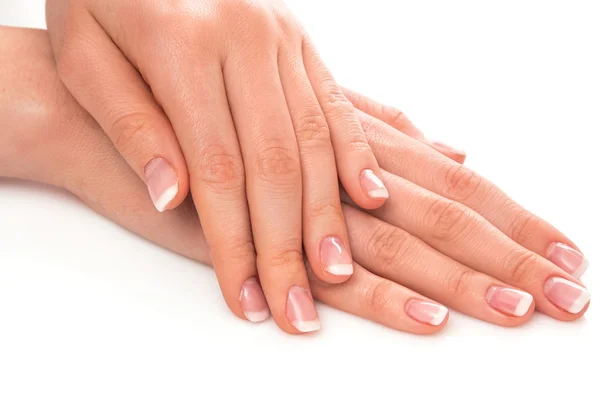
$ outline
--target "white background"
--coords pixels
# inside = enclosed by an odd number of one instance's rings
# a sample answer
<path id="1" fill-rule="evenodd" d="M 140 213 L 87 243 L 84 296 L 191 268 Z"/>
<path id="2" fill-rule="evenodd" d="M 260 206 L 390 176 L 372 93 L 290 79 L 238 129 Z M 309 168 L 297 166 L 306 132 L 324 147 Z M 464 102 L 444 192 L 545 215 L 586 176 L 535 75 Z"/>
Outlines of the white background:
<path id="1" fill-rule="evenodd" d="M 238 320 L 225 308 L 212 270 L 153 246 L 96 215 L 61 191 L 0 179 L 0 399 L 123 399 L 305 398 L 440 398 L 452 395 L 467 398 L 599 399 L 598 374 L 599 307 L 593 303 L 585 318 L 575 323 L 561 323 L 540 315 L 520 329 L 499 328 L 453 312 L 446 331 L 432 337 L 418 337 L 394 331 L 319 305 L 324 329 L 314 336 L 292 337 L 279 332 L 273 321 L 257 326 Z M 598 142 L 600 131 L 600 13 L 596 1 L 410 1 L 288 0 L 288 4 L 298 14 L 341 84 L 403 109 L 430 136 L 469 151 L 467 164 L 498 184 L 520 202 L 570 235 L 592 262 L 584 281 L 593 293 L 600 293 L 599 277 Z M 0 24 L 44 27 L 44 0 L 0 0 Z"/>

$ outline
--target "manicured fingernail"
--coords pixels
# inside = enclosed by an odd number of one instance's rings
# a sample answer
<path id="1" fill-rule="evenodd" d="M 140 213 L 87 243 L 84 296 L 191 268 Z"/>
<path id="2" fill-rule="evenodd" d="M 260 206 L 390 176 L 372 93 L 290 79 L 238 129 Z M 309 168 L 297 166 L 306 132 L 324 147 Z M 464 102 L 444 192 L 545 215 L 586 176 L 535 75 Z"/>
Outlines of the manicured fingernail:
<path id="1" fill-rule="evenodd" d="M 255 277 L 253 277 L 246 280 L 242 286 L 239 300 L 241 304 L 244 314 L 249 321 L 254 322 L 261 322 L 267 320 L 270 316 L 270 312 L 263 292 L 259 282 Z"/>
<path id="2" fill-rule="evenodd" d="M 431 146 L 435 148 L 437 150 L 444 153 L 445 152 L 454 154 L 458 156 L 462 156 L 462 157 L 466 156 L 466 152 L 462 150 L 457 149 L 450 146 L 441 142 L 435 141 L 430 141 Z"/>
<path id="3" fill-rule="evenodd" d="M 533 302 L 533 296 L 526 292 L 510 288 L 494 286 L 487 291 L 486 300 L 490 306 L 503 313 L 519 317 L 525 315 L 529 310 Z"/>
<path id="4" fill-rule="evenodd" d="M 589 265 L 587 259 L 578 251 L 563 243 L 552 243 L 549 248 L 547 258 L 556 265 L 578 279 L 585 273 Z"/>
<path id="5" fill-rule="evenodd" d="M 146 165 L 145 170 L 146 181 L 151 198 L 156 208 L 159 212 L 163 212 L 171 201 L 174 199 L 178 192 L 178 179 L 175 171 L 167 160 L 160 158 L 155 158 Z"/>
<path id="6" fill-rule="evenodd" d="M 418 321 L 427 324 L 434 326 L 438 326 L 445 320 L 448 313 L 448 308 L 436 303 L 413 299 L 408 302 L 406 306 L 406 311 L 409 316 Z"/>
<path id="7" fill-rule="evenodd" d="M 286 309 L 286 315 L 291 324 L 299 331 L 305 333 L 315 331 L 320 329 L 320 323 L 314 302 L 313 301 L 307 290 L 299 286 L 292 286 L 289 291 Z"/>
<path id="8" fill-rule="evenodd" d="M 333 275 L 347 276 L 353 274 L 353 264 L 352 259 L 349 253 L 346 249 L 343 242 L 338 237 L 326 237 L 321 244 L 321 261 L 327 272 Z"/>
<path id="9" fill-rule="evenodd" d="M 583 287 L 564 278 L 554 277 L 547 280 L 544 287 L 545 294 L 550 301 L 560 308 L 570 313 L 575 314 L 579 313 L 588 303 L 591 297 L 589 291 Z"/>
<path id="10" fill-rule="evenodd" d="M 366 168 L 361 174 L 361 184 L 363 188 L 368 194 L 371 198 L 376 199 L 388 199 L 389 195 L 388 191 L 382 181 L 375 174 L 372 170 Z"/>

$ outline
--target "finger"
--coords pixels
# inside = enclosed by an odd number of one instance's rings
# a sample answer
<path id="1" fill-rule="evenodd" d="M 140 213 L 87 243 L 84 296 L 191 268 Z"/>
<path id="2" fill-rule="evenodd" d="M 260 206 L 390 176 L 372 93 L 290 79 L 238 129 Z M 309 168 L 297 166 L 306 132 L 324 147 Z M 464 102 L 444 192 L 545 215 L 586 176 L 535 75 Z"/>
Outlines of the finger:
<path id="1" fill-rule="evenodd" d="M 422 131 L 415 126 L 401 110 L 379 103 L 363 95 L 346 88 L 342 88 L 344 94 L 357 109 L 387 124 L 401 132 L 420 141 L 429 145 L 441 153 L 459 163 L 463 164 L 466 158 L 466 153 L 439 142 L 429 141 L 422 132 Z"/>
<path id="2" fill-rule="evenodd" d="M 293 48 L 284 48 L 280 50 L 279 65 L 281 80 L 294 128 L 298 145 L 302 175 L 302 194 L 303 236 L 305 252 L 314 273 L 325 282 L 338 283 L 347 280 L 352 274 L 353 264 L 347 237 L 345 221 L 342 214 L 335 159 L 327 122 L 314 93 L 301 60 Z"/>
<path id="3" fill-rule="evenodd" d="M 151 197 L 158 211 L 175 208 L 186 198 L 189 188 L 188 173 L 182 153 L 170 123 L 140 75 L 119 50 L 91 15 L 83 10 L 79 18 L 75 18 L 80 34 L 70 36 L 70 40 L 62 44 L 57 57 L 58 69 L 62 80 L 76 99 L 96 120 L 108 135 L 118 150 L 132 168 L 146 184 Z"/>
<path id="4" fill-rule="evenodd" d="M 402 111 L 393 107 L 381 104 L 368 97 L 346 88 L 342 88 L 344 94 L 354 106 L 354 107 L 371 116 L 382 121 L 405 134 L 416 139 L 425 139 L 425 136 L 422 131 L 415 126 Z"/>
<path id="5" fill-rule="evenodd" d="M 156 214 L 149 199 L 142 195 L 143 186 L 97 127 L 93 121 L 86 121 L 84 113 L 80 112 L 76 116 L 86 122 L 83 126 L 86 140 L 78 133 L 67 143 L 78 151 L 68 153 L 69 161 L 66 165 L 82 167 L 76 169 L 76 179 L 88 179 L 96 184 L 88 187 L 82 198 L 99 198 L 102 202 L 88 202 L 89 206 L 117 223 L 159 245 L 190 258 L 206 264 L 212 264 L 208 247 L 198 218 L 191 218 L 196 212 L 192 201 L 186 201 L 172 213 Z M 350 280 L 340 285 L 332 285 L 322 282 L 311 273 L 310 287 L 319 300 L 333 307 L 394 329 L 419 334 L 434 333 L 444 328 L 448 312 L 446 308 L 422 296 L 385 279 L 372 274 L 355 264 L 355 272 Z M 124 213 L 119 211 L 123 209 L 132 211 Z M 77 110 L 77 105 L 70 105 Z"/>
<path id="6" fill-rule="evenodd" d="M 534 296 L 537 308 L 555 318 L 563 320 L 572 320 L 582 315 L 581 311 L 585 308 L 589 300 L 589 292 L 580 286 L 580 296 L 574 297 L 570 294 L 561 297 L 561 293 L 556 293 L 548 287 L 558 278 L 570 280 L 576 285 L 572 277 L 550 262 L 540 257 L 511 240 L 486 220 L 462 204 L 445 198 L 421 188 L 412 183 L 384 171 L 385 182 L 397 199 L 402 199 L 402 203 L 392 201 L 380 211 L 376 210 L 373 215 L 401 228 L 418 237 L 435 249 L 473 269 L 494 277 L 509 284 L 522 289 Z"/>
<path id="7" fill-rule="evenodd" d="M 528 321 L 534 312 L 533 299 L 531 295 L 484 274 L 475 271 L 433 249 L 414 236 L 403 230 L 380 220 L 350 206 L 343 206 L 348 224 L 351 245 L 353 249 L 355 260 L 371 272 L 407 287 L 465 314 L 502 326 L 518 326 Z"/>
<path id="8" fill-rule="evenodd" d="M 320 324 L 309 287 L 302 249 L 302 177 L 297 143 L 278 72 L 276 49 L 265 46 L 259 57 L 254 57 L 254 63 L 247 63 L 248 49 L 232 51 L 224 68 L 226 88 L 244 160 L 247 183 L 247 193 L 260 280 L 274 319 L 283 330 L 290 333 L 303 333 L 319 329 Z"/>
<path id="9" fill-rule="evenodd" d="M 379 166 L 367 142 L 366 136 L 356 115 L 355 109 L 346 98 L 329 72 L 312 45 L 305 39 L 302 46 L 302 55 L 305 68 L 316 96 L 326 118 L 331 135 L 339 177 L 342 184 L 353 200 L 361 207 L 367 209 L 373 209 L 381 206 L 388 197 L 388 192 L 379 177 L 380 173 Z"/>
<path id="10" fill-rule="evenodd" d="M 230 309 L 238 316 L 257 323 L 268 318 L 270 314 L 259 281 L 246 192 L 244 165 L 224 86 L 221 64 L 217 62 L 191 60 L 187 64 L 183 63 L 181 68 L 173 67 L 171 73 L 182 82 L 172 87 L 179 87 L 177 91 L 168 90 L 163 96 L 171 104 L 180 105 L 169 110 L 176 127 L 185 156 L 189 163 L 192 195 L 211 251 L 211 256 L 224 298 Z M 197 82 L 192 87 L 184 82 Z"/>
<path id="11" fill-rule="evenodd" d="M 492 183 L 459 164 L 440 156 L 430 148 L 408 137 L 400 135 L 391 127 L 362 113 L 360 117 L 365 129 L 369 133 L 368 138 L 383 168 L 441 196 L 460 202 L 480 214 L 510 238 L 524 247 L 548 259 L 568 273 L 578 278 L 583 274 L 588 265 L 587 261 L 572 241 L 550 224 L 525 209 L 510 198 Z"/>
<path id="12" fill-rule="evenodd" d="M 355 265 L 355 272 L 351 279 L 342 284 L 335 285 L 327 284 L 311 274 L 311 286 L 316 298 L 331 306 L 355 315 L 365 318 L 394 329 L 417 334 L 433 334 L 443 329 L 447 320 L 448 309 L 441 305 L 391 281 L 378 276 L 371 273 L 359 265 Z"/>

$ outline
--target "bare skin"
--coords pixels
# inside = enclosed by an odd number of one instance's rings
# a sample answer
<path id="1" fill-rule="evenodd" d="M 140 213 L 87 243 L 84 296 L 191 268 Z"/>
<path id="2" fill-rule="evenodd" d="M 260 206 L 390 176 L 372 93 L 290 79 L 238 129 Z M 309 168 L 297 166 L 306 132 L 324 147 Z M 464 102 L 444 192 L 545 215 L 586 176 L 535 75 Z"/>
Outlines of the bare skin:
<path id="1" fill-rule="evenodd" d="M 568 283 L 586 293 L 580 282 L 566 271 L 570 269 L 555 257 L 556 242 L 577 249 L 572 242 L 548 223 L 521 208 L 492 184 L 421 142 L 364 113 L 358 113 L 371 146 L 383 168 L 382 177 L 392 196 L 380 210 L 366 212 L 353 207 L 349 198 L 342 207 L 349 231 L 349 241 L 353 252 L 355 273 L 347 282 L 333 285 L 323 282 L 309 271 L 308 276 L 313 296 L 327 304 L 397 329 L 420 334 L 430 334 L 442 329 L 447 319 L 442 304 L 477 318 L 504 326 L 517 326 L 527 322 L 535 309 L 559 320 L 572 321 L 584 315 L 589 303 L 589 295 L 577 308 L 556 299 L 557 291 L 548 290 L 549 284 Z M 65 90 L 57 76 L 46 32 L 0 27 L 0 78 L 0 125 L 2 133 L 0 140 L 0 175 L 49 183 L 71 191 L 96 211 L 157 244 L 204 263 L 212 264 L 209 248 L 190 199 L 169 213 L 157 213 L 145 190 L 145 185 L 120 156 L 102 130 Z M 505 302 L 497 302 L 499 296 L 510 294 L 509 299 L 527 299 L 528 292 L 532 297 L 523 313 Z"/>

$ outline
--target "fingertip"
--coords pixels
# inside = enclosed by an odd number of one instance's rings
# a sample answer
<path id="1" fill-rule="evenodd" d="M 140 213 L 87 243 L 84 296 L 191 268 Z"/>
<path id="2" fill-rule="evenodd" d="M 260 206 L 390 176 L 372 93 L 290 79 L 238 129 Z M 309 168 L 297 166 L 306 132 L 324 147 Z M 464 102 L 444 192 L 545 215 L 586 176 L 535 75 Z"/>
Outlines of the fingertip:
<path id="1" fill-rule="evenodd" d="M 418 322 L 427 326 L 441 329 L 448 319 L 449 311 L 445 306 L 431 301 L 427 301 L 419 299 L 411 299 L 406 304 L 406 312 L 409 317 Z"/>
<path id="2" fill-rule="evenodd" d="M 163 212 L 169 209 L 174 208 L 182 202 L 180 200 L 178 204 L 175 200 L 180 197 L 180 178 L 170 162 L 164 158 L 160 157 L 155 157 L 145 165 L 144 172 L 148 190 L 155 207 L 159 212 Z"/>
<path id="3" fill-rule="evenodd" d="M 351 203 L 363 209 L 369 210 L 373 210 L 383 206 L 386 201 L 389 197 L 389 192 L 379 176 L 371 169 L 368 168 L 361 171 L 358 179 L 348 185 L 348 180 L 342 180 L 343 185 L 346 193 L 346 200 L 350 200 Z"/>

